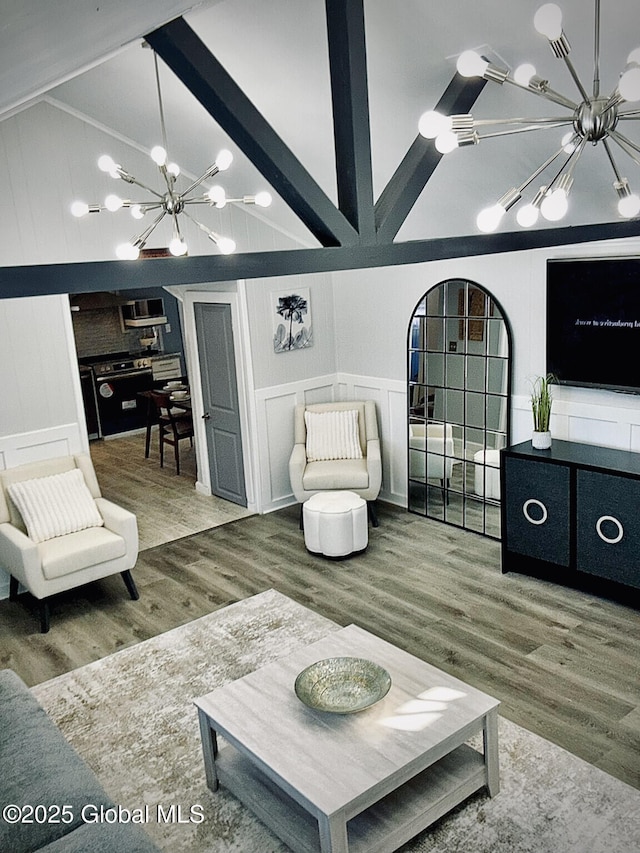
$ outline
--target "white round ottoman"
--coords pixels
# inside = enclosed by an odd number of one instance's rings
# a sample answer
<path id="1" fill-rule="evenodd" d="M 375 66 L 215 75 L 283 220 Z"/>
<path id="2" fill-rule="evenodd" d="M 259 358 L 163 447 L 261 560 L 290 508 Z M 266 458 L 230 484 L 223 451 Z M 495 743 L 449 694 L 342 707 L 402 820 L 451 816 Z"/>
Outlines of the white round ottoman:
<path id="1" fill-rule="evenodd" d="M 475 473 L 475 490 L 476 494 L 489 499 L 500 500 L 500 451 L 496 450 L 482 450 L 474 453 Z"/>
<path id="2" fill-rule="evenodd" d="M 334 558 L 347 556 L 364 550 L 368 543 L 368 522 L 366 501 L 352 491 L 329 491 L 316 493 L 303 504 L 303 522 L 305 545 L 310 552 Z"/>

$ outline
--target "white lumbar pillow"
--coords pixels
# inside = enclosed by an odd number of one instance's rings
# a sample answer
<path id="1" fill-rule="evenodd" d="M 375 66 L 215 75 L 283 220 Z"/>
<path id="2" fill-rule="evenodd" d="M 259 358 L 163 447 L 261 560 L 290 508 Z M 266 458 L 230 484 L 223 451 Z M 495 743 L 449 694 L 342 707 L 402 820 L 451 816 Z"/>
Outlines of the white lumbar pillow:
<path id="1" fill-rule="evenodd" d="M 306 442 L 307 461 L 322 461 L 338 459 L 362 459 L 363 455 L 359 440 L 358 421 L 358 410 L 337 410 L 326 412 L 317 412 L 305 411 L 305 420 L 307 433 Z"/>
<path id="2" fill-rule="evenodd" d="M 29 538 L 38 543 L 91 527 L 104 525 L 104 521 L 86 484 L 81 470 L 76 468 L 60 474 L 17 482 L 8 486 L 9 495 L 19 511 L 25 524 Z"/>

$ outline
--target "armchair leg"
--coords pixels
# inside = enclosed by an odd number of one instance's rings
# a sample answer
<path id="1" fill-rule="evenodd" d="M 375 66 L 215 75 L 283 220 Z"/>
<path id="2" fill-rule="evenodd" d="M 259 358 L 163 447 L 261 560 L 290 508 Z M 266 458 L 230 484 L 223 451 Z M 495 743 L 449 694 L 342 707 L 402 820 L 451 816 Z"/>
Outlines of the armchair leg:
<path id="1" fill-rule="evenodd" d="M 379 525 L 379 523 L 375 506 L 375 502 L 371 501 L 367 503 L 368 514 L 372 525 L 376 529 Z"/>
<path id="2" fill-rule="evenodd" d="M 140 596 L 133 578 L 129 569 L 120 573 L 123 579 L 132 600 L 138 600 Z"/>
<path id="3" fill-rule="evenodd" d="M 50 628 L 50 607 L 47 599 L 39 599 L 40 619 L 40 627 L 41 633 L 48 633 Z"/>
<path id="4" fill-rule="evenodd" d="M 18 580 L 11 575 L 10 578 L 10 593 L 9 595 L 10 601 L 14 601 L 14 602 L 18 600 L 18 592 L 19 584 Z"/>

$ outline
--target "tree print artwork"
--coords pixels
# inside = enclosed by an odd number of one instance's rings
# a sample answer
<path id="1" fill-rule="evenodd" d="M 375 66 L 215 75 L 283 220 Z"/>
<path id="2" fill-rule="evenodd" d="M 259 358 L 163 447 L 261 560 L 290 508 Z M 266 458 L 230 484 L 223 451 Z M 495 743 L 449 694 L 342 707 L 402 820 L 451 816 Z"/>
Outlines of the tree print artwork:
<path id="1" fill-rule="evenodd" d="M 274 349 L 276 353 L 311 347 L 312 343 L 312 331 L 308 288 L 303 288 L 295 292 L 288 292 L 274 295 L 274 303 L 276 318 L 274 333 Z"/>

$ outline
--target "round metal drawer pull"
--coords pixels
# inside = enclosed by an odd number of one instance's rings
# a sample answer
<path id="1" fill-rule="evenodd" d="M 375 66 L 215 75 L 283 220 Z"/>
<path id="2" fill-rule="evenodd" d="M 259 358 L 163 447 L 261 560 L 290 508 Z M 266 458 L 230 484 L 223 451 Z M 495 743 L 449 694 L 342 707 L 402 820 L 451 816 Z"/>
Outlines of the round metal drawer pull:
<path id="1" fill-rule="evenodd" d="M 621 522 L 615 517 L 609 515 L 605 515 L 600 517 L 596 523 L 596 531 L 599 537 L 607 544 L 616 544 L 622 540 L 624 531 Z M 609 521 L 616 525 L 619 531 L 617 536 L 613 538 L 610 538 L 604 535 L 601 528 L 603 522 Z"/>
<path id="2" fill-rule="evenodd" d="M 523 513 L 526 519 L 532 524 L 537 525 L 541 525 L 546 522 L 548 515 L 546 506 L 540 501 L 536 499 L 528 499 L 523 506 Z M 542 517 L 539 519 L 533 519 L 529 513 L 529 508 L 532 504 L 538 507 L 542 510 Z"/>

